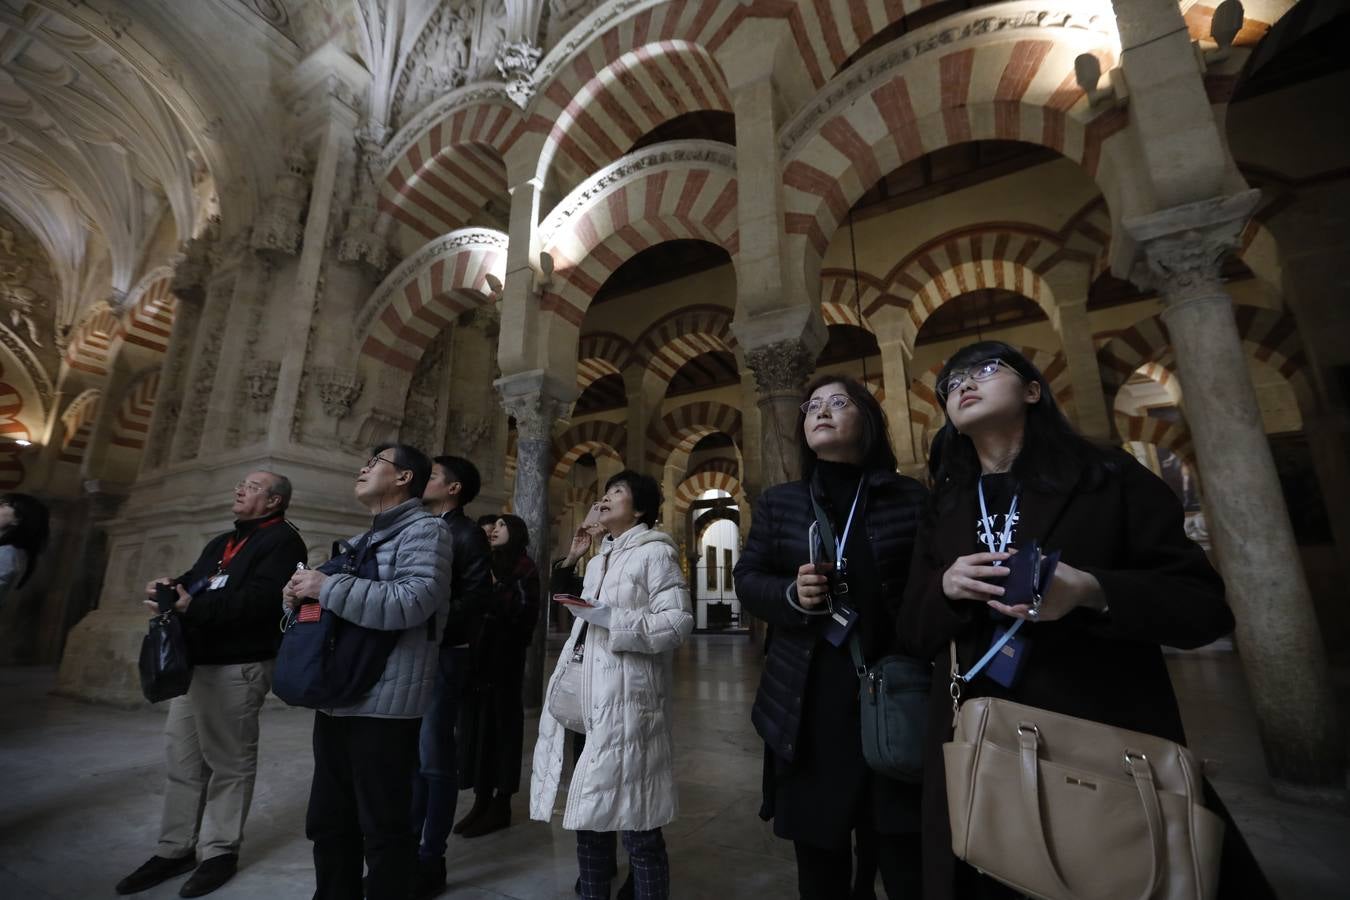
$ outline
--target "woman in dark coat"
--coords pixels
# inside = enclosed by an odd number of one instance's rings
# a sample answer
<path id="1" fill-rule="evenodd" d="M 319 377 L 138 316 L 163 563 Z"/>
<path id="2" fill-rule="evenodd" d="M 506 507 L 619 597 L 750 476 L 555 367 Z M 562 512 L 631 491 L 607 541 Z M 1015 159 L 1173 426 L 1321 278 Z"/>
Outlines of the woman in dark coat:
<path id="1" fill-rule="evenodd" d="M 500 515 L 488 538 L 492 549 L 493 600 L 477 640 L 471 644 L 470 674 L 461 715 L 461 784 L 474 788 L 476 801 L 467 815 L 452 830 L 469 839 L 510 826 L 510 797 L 519 790 L 523 743 L 524 713 L 522 691 L 526 654 L 538 618 L 540 587 L 538 571 L 526 553 L 529 532 L 523 520 L 513 515 Z"/>
<path id="2" fill-rule="evenodd" d="M 960 672 L 967 672 L 992 644 L 996 627 L 1021 619 L 1022 665 L 1010 688 L 981 673 L 962 689 L 962 699 L 989 696 L 1184 742 L 1182 724 L 1160 645 L 1194 649 L 1229 633 L 1234 625 L 1221 580 L 1200 548 L 1184 536 L 1182 508 L 1168 486 L 1123 451 L 1096 447 L 1076 433 L 1056 405 L 1044 376 L 1022 355 L 1001 342 L 978 342 L 949 358 L 936 383 L 948 420 L 934 442 L 930 464 L 934 492 L 915 557 L 900 620 L 901 645 L 907 653 L 936 662 L 930 703 L 924 793 L 924 895 L 932 900 L 1019 896 L 956 860 L 952 853 L 941 744 L 951 738 L 953 722 L 949 646 L 955 640 Z M 1034 541 L 1063 555 L 1039 608 L 1002 604 L 1002 562 Z M 1231 822 L 1222 878 L 1259 888 L 1264 881 Z M 1230 877 L 1234 866 L 1248 871 Z"/>
<path id="3" fill-rule="evenodd" d="M 868 663 L 895 651 L 896 612 L 903 593 L 925 491 L 917 481 L 898 475 L 881 408 L 864 386 L 849 378 L 824 375 L 808 387 L 798 429 L 804 479 L 766 489 L 756 506 L 751 532 L 734 572 L 738 597 L 748 610 L 770 624 L 763 672 L 752 712 L 753 724 L 766 744 L 763 818 L 773 818 L 775 835 L 795 842 L 800 897 L 840 900 L 854 891 L 851 845 L 855 835 L 862 858 L 876 857 L 890 900 L 917 895 L 919 871 L 919 790 L 870 771 L 864 759 L 860 736 L 859 683 L 847 640 L 829 641 L 836 613 L 845 602 L 857 615 L 853 628 Z M 843 552 L 829 539 L 818 542 L 815 559 L 835 561 L 837 573 L 815 565 L 807 532 L 816 521 L 811 497 L 815 495 Z M 871 876 L 863 873 L 860 896 L 871 896 Z"/>

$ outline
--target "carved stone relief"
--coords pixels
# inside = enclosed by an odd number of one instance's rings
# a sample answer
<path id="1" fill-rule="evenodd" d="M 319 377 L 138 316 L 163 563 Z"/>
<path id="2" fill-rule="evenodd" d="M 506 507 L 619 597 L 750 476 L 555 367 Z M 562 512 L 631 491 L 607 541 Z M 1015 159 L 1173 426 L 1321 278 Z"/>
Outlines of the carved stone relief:
<path id="1" fill-rule="evenodd" d="M 446 93 L 465 84 L 468 79 L 472 59 L 471 48 L 474 11 L 469 3 L 444 3 L 431 18 L 418 37 L 410 53 L 410 59 L 395 90 L 392 113 L 396 127 L 401 127 L 429 103 Z"/>
<path id="2" fill-rule="evenodd" d="M 309 189 L 310 164 L 301 149 L 294 148 L 287 154 L 283 171 L 277 178 L 273 192 L 262 213 L 254 224 L 250 245 L 256 251 L 294 255 L 299 251 L 303 227 L 303 221 Z"/>

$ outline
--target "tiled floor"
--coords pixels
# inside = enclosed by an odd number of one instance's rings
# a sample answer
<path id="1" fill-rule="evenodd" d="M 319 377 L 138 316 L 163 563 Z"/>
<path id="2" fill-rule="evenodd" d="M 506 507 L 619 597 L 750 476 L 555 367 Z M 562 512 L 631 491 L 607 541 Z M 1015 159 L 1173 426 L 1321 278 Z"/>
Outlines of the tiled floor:
<path id="1" fill-rule="evenodd" d="M 152 853 L 163 788 L 160 766 L 163 711 L 124 712 L 50 697 L 51 670 L 0 669 L 0 895 L 7 900 L 110 897 L 113 884 Z M 786 898 L 796 895 L 791 848 L 775 838 L 757 816 L 761 747 L 747 721 L 758 675 L 758 656 L 748 641 L 699 636 L 677 654 L 678 766 L 683 814 L 667 831 L 676 898 Z M 1284 898 L 1350 897 L 1350 814 L 1285 804 L 1269 794 L 1244 683 L 1232 654 L 1202 654 L 1171 658 L 1192 742 L 1204 756 L 1224 760 L 1216 782 Z M 212 897 L 286 900 L 310 897 L 314 882 L 302 823 L 311 767 L 309 733 L 312 714 L 277 705 L 264 710 L 260 773 L 239 876 Z M 453 897 L 569 898 L 575 873 L 573 838 L 559 827 L 526 822 L 524 794 L 515 803 L 516 826 L 481 839 L 452 839 L 449 861 Z M 177 896 L 177 880 L 139 896 L 156 900 Z M 529 725 L 527 757 L 535 729 Z"/>

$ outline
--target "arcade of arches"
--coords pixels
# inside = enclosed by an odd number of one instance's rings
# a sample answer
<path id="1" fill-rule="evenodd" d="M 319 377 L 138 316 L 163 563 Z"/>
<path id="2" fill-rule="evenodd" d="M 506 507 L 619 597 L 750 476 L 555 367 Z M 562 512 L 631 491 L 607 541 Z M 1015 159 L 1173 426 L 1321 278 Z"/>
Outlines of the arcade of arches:
<path id="1" fill-rule="evenodd" d="M 1239 622 L 1233 641 L 1255 704 L 1268 766 L 1281 789 L 1310 798 L 1345 789 L 1345 751 L 1328 668 L 1347 663 L 1350 460 L 1350 133 L 1345 115 L 1347 17 L 1333 3 L 1181 0 L 788 0 L 771 4 L 714 0 L 149 0 L 0 0 L 0 476 L 6 489 L 38 494 L 54 509 L 56 538 L 38 576 L 0 610 L 0 660 L 59 665 L 61 693 L 121 704 L 139 700 L 134 661 L 144 627 L 136 586 L 190 560 L 227 517 L 228 489 L 247 467 L 272 466 L 295 481 L 293 516 L 317 557 L 363 522 L 349 483 L 366 447 L 391 437 L 476 460 L 486 484 L 471 513 L 512 509 L 530 524 L 535 548 L 557 549 L 610 474 L 631 466 L 663 481 L 662 522 L 684 549 L 702 630 L 748 631 L 729 577 L 757 492 L 794 476 L 798 390 L 817 371 L 859 376 L 882 402 L 903 470 L 920 474 L 940 417 L 933 378 L 950 351 L 979 336 L 1007 340 L 1035 360 L 1081 431 L 1126 446 L 1184 497 L 1190 533 L 1214 553 Z"/>

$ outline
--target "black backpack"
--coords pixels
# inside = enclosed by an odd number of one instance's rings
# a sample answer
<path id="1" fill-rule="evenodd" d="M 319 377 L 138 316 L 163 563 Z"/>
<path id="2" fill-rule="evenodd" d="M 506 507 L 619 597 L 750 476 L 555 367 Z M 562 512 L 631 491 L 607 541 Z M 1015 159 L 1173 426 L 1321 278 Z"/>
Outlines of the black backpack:
<path id="1" fill-rule="evenodd" d="M 329 709 L 352 705 L 362 699 L 377 683 L 402 632 L 370 629 L 345 620 L 325 608 L 315 620 L 303 621 L 293 612 L 287 615 L 273 677 L 272 692 L 289 705 L 320 709 Z M 334 543 L 334 557 L 317 569 L 328 574 L 351 574 L 363 579 L 379 581 L 374 545 L 368 535 L 353 548 L 343 542 Z M 435 639 L 435 617 L 428 621 L 428 639 Z"/>

